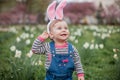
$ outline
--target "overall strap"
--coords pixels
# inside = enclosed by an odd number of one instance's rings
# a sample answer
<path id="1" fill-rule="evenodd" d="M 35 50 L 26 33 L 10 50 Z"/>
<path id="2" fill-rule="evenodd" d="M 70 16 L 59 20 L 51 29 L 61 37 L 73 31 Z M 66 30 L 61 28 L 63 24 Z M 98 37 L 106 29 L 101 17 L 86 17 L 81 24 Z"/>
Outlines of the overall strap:
<path id="1" fill-rule="evenodd" d="M 68 42 L 68 53 L 74 53 L 74 50 L 71 43 Z"/>
<path id="2" fill-rule="evenodd" d="M 48 44 L 50 45 L 50 50 L 51 54 L 56 54 L 55 48 L 55 44 L 54 41 L 52 41 Z"/>

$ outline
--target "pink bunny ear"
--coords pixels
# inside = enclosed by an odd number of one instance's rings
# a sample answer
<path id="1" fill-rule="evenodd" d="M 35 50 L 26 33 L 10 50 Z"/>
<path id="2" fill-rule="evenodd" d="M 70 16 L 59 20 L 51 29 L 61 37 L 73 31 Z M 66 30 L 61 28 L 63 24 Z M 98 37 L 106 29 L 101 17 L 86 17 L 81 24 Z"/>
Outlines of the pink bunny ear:
<path id="1" fill-rule="evenodd" d="M 67 1 L 66 3 L 66 0 L 62 0 L 56 9 L 56 14 L 55 12 L 56 18 L 57 19 L 63 19 L 63 9 L 66 5 Z"/>
<path id="2" fill-rule="evenodd" d="M 55 19 L 55 13 L 56 1 L 54 1 L 48 6 L 47 11 L 47 15 L 50 21 L 51 20 Z"/>

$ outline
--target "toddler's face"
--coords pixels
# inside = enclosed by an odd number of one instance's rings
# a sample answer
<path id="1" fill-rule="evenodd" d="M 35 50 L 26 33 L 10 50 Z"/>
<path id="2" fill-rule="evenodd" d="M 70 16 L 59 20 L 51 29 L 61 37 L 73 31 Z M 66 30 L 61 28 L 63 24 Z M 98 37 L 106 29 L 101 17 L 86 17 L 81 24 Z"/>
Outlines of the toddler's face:
<path id="1" fill-rule="evenodd" d="M 52 28 L 51 26 L 50 37 L 54 40 L 59 40 L 63 41 L 68 39 L 70 33 L 69 32 L 68 26 L 66 22 L 64 21 L 61 21 L 57 22 Z"/>

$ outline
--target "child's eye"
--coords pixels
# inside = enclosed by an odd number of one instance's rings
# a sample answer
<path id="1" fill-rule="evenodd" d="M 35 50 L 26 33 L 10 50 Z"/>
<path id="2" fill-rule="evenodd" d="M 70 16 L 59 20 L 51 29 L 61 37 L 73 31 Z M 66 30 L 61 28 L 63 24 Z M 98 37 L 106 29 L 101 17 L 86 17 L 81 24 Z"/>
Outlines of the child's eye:
<path id="1" fill-rule="evenodd" d="M 69 27 L 65 27 L 66 31 L 68 28 Z"/>
<path id="2" fill-rule="evenodd" d="M 59 27 L 58 27 L 59 30 L 63 28 Z"/>

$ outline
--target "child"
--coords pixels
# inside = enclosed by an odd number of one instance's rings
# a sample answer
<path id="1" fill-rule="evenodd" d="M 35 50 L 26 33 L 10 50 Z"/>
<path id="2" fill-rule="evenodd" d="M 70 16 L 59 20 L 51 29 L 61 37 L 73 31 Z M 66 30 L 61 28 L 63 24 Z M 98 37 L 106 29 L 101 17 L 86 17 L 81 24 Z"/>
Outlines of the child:
<path id="1" fill-rule="evenodd" d="M 46 56 L 46 60 L 45 64 L 46 70 L 46 75 L 45 80 L 73 80 L 72 78 L 72 74 L 74 70 L 77 72 L 78 80 L 84 80 L 84 75 L 78 52 L 74 46 L 68 42 L 67 41 L 68 38 L 70 34 L 67 23 L 63 20 L 62 21 L 63 15 L 63 8 L 66 4 L 66 0 L 63 0 L 58 6 L 56 9 L 56 12 L 55 9 L 56 1 L 53 2 L 48 8 L 47 12 L 50 20 L 51 20 L 47 27 L 47 32 L 43 32 L 34 42 L 32 47 L 32 51 L 37 54 L 45 54 Z M 47 39 L 50 38 L 51 40 L 51 42 L 45 42 L 46 38 Z M 55 12 L 55 16 L 54 14 Z M 56 20 L 55 18 L 56 16 Z"/>

